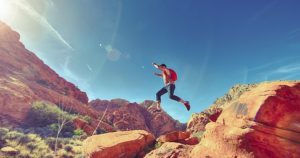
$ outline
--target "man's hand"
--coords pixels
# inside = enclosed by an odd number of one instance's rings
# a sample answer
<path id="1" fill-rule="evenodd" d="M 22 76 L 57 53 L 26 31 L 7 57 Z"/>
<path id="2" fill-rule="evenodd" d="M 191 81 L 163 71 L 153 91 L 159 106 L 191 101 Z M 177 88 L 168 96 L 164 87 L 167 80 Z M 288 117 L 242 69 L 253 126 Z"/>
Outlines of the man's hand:
<path id="1" fill-rule="evenodd" d="M 159 65 L 155 63 L 152 63 L 153 66 L 158 69 L 159 67 Z"/>
<path id="2" fill-rule="evenodd" d="M 162 74 L 156 73 L 153 74 L 160 77 L 162 77 Z"/>

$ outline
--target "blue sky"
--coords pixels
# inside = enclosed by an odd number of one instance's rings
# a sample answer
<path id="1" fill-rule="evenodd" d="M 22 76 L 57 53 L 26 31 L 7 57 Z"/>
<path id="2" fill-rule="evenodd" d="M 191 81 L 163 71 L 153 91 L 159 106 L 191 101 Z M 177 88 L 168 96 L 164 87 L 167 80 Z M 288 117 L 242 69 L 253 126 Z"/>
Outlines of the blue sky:
<path id="1" fill-rule="evenodd" d="M 255 0 L 251 1 L 231 0 L 187 0 L 183 1 L 165 0 L 47 0 L 0 0 L 2 7 L 0 18 L 20 33 L 21 37 L 27 48 L 35 53 L 47 64 L 63 77 L 77 85 L 81 90 L 86 91 L 90 99 L 98 98 L 103 99 L 123 98 L 133 102 L 141 102 L 147 99 L 155 100 L 155 94 L 163 85 L 161 80 L 152 74 L 157 71 L 151 66 L 151 62 L 164 63 L 177 71 L 179 78 L 176 85 L 176 94 L 184 99 L 189 100 L 192 106 L 191 112 L 187 112 L 181 104 L 169 100 L 167 96 L 163 97 L 162 106 L 169 114 L 180 121 L 185 122 L 189 119 L 192 113 L 199 112 L 208 107 L 215 99 L 224 95 L 230 87 L 236 84 L 252 83 L 270 80 L 295 80 L 300 78 L 300 2 L 296 0 Z"/>

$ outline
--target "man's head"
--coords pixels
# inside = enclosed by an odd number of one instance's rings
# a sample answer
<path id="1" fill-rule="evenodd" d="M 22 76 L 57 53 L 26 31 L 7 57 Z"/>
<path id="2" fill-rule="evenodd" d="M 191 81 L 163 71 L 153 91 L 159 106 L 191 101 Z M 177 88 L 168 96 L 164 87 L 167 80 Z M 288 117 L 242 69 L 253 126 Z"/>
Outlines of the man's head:
<path id="1" fill-rule="evenodd" d="M 166 67 L 164 68 L 168 67 L 164 64 L 159 65 L 162 67 Z"/>
<path id="2" fill-rule="evenodd" d="M 162 65 L 159 65 L 159 69 L 162 70 L 166 69 L 168 67 L 164 64 L 160 64 Z"/>

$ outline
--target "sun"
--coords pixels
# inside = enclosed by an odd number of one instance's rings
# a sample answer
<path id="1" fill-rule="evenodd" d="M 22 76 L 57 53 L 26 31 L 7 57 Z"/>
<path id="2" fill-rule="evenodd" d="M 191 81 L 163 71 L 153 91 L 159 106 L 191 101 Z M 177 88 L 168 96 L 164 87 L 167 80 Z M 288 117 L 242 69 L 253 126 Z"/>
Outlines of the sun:
<path id="1" fill-rule="evenodd" d="M 5 20 L 10 18 L 12 9 L 11 0 L 0 0 L 0 20 Z"/>

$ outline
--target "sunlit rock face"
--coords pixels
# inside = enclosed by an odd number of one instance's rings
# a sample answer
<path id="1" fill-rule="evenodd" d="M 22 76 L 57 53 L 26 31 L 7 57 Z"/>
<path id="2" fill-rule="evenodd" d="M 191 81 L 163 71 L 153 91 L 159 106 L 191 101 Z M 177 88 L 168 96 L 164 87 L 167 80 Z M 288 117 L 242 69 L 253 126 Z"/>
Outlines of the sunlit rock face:
<path id="1" fill-rule="evenodd" d="M 87 138 L 83 143 L 83 152 L 86 158 L 119 158 L 123 157 L 126 158 L 130 158 L 139 157 L 139 155 L 143 152 L 146 147 L 151 146 L 154 141 L 155 141 L 155 137 L 150 133 L 146 131 L 140 130 L 136 130 L 132 131 L 125 131 L 113 132 L 105 134 L 99 135 L 95 135 Z"/>
<path id="2" fill-rule="evenodd" d="M 270 157 L 275 158 L 288 157 L 295 158 L 300 157 L 300 114 L 300 82 L 292 81 L 279 81 L 277 82 L 268 82 L 259 84 L 250 90 L 244 93 L 238 98 L 227 103 L 223 107 L 222 112 L 216 121 L 208 123 L 205 128 L 205 132 L 200 144 L 193 149 L 191 155 L 193 157 L 205 156 L 216 157 Z"/>
<path id="3" fill-rule="evenodd" d="M 0 21 L 0 125 L 11 126 L 16 126 L 23 123 L 33 102 L 39 100 L 43 100 L 55 103 L 60 103 L 73 108 L 76 111 L 83 114 L 88 114 L 92 116 L 96 116 L 96 113 L 87 108 L 88 98 L 85 92 L 80 91 L 75 85 L 65 80 L 61 77 L 45 64 L 33 53 L 27 50 L 20 41 L 20 35 L 5 24 Z"/>
<path id="4" fill-rule="evenodd" d="M 189 158 L 189 153 L 191 152 L 192 146 L 182 144 L 173 142 L 166 142 L 160 147 L 152 151 L 146 155 L 145 156 L 144 158 Z"/>
<path id="5" fill-rule="evenodd" d="M 129 103 L 128 101 L 121 99 L 115 99 L 110 101 L 97 99 L 90 102 L 89 105 L 94 109 L 104 114 L 103 121 L 104 121 L 111 125 L 117 130 L 133 130 L 137 129 L 144 130 L 148 131 L 152 133 L 156 136 L 159 136 L 166 133 L 174 131 L 180 131 L 185 130 L 185 125 L 175 120 L 164 111 L 157 111 L 155 101 L 145 101 L 141 104 L 133 103 Z"/>
<path id="6" fill-rule="evenodd" d="M 257 86 L 257 84 L 240 84 L 233 86 L 228 92 L 228 93 L 221 97 L 217 99 L 216 100 L 209 108 L 199 113 L 197 113 L 193 114 L 187 124 L 187 131 L 194 133 L 204 132 L 205 130 L 205 126 L 210 122 L 216 122 L 216 121 L 222 112 L 223 109 L 226 104 L 233 101 L 237 99 L 243 94 L 248 91 L 249 91 Z"/>

